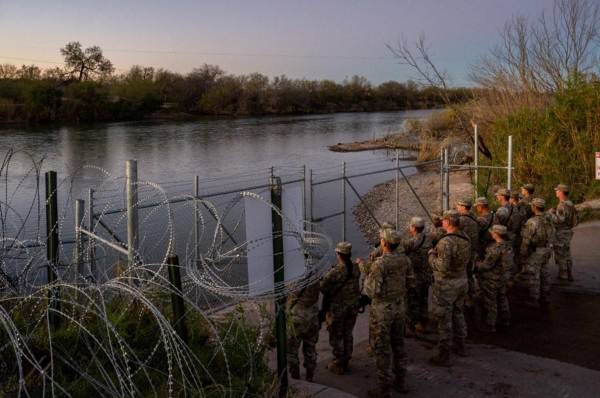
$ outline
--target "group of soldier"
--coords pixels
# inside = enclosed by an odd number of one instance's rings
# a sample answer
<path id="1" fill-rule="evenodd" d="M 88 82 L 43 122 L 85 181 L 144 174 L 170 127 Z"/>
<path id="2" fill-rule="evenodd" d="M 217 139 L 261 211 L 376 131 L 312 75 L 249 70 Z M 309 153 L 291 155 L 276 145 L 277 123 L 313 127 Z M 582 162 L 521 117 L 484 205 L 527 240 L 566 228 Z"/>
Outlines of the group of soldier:
<path id="1" fill-rule="evenodd" d="M 288 367 L 292 378 L 300 378 L 299 349 L 302 345 L 307 380 L 312 381 L 317 361 L 315 349 L 322 321 L 326 321 L 333 358 L 327 369 L 340 376 L 348 371 L 353 349 L 353 330 L 359 311 L 369 304 L 369 338 L 371 353 L 375 357 L 378 387 L 368 392 L 370 397 L 389 397 L 392 390 L 406 392 L 406 354 L 404 348 L 404 337 L 418 335 L 437 323 L 438 351 L 429 361 L 434 365 L 451 366 L 451 354 L 466 356 L 465 341 L 467 334 L 464 307 L 473 305 L 475 296 L 481 297 L 485 315 L 481 327 L 484 332 L 496 332 L 496 328 L 508 328 L 511 319 L 507 291 L 517 279 L 527 286 L 529 298 L 525 305 L 537 308 L 547 305 L 550 285 L 548 263 L 553 252 L 560 280 L 573 281 L 570 242 L 577 219 L 575 208 L 569 197 L 569 187 L 560 183 L 555 189 L 559 203 L 555 209 L 546 210 L 545 200 L 534 197 L 534 185 L 526 184 L 516 193 L 503 188 L 496 191 L 497 210 L 492 212 L 486 197 L 477 198 L 474 207 L 471 198 L 458 200 L 454 209 L 432 217 L 432 224 L 427 230 L 423 217 L 413 217 L 408 226 L 408 235 L 403 235 L 390 223 L 382 224 L 379 233 L 379 246 L 371 252 L 368 261 L 360 258 L 353 261 L 350 242 L 339 242 L 335 249 L 337 262 L 320 281 L 305 287 L 288 298 L 289 323 L 288 336 Z M 319 293 L 323 294 L 322 306 L 319 310 Z M 428 306 L 430 289 L 432 294 L 432 307 Z"/>

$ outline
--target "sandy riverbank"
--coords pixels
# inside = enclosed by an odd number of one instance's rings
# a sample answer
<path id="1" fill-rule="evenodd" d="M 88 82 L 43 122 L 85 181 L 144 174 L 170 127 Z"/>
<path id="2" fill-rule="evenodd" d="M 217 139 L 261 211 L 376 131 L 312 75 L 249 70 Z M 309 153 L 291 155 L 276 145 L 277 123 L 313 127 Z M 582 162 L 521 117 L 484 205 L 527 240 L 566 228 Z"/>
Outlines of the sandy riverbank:
<path id="1" fill-rule="evenodd" d="M 358 205 L 354 210 L 355 219 L 368 242 L 374 244 L 374 240 L 377 235 L 378 225 L 374 222 L 367 209 L 367 206 L 380 222 L 395 222 L 395 204 L 396 186 L 394 180 L 375 186 L 364 198 L 363 203 Z M 441 212 L 441 195 L 439 171 L 424 171 L 407 177 L 429 214 Z M 428 220 L 427 214 L 414 195 L 405 180 L 401 179 L 399 186 L 400 205 L 399 210 L 399 224 L 401 231 L 412 216 L 420 216 Z M 452 173 L 450 187 L 450 202 L 460 197 L 472 197 L 472 185 L 468 171 L 459 173 Z"/>

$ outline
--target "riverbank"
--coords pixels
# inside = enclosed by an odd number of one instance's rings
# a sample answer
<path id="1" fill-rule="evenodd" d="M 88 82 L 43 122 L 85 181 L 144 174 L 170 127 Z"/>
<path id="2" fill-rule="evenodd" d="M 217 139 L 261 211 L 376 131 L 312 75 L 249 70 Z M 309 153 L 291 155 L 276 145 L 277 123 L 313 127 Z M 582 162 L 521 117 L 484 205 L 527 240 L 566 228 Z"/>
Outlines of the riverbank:
<path id="1" fill-rule="evenodd" d="M 364 236 L 370 244 L 374 244 L 377 234 L 378 226 L 371 216 L 370 211 L 380 223 L 386 222 L 395 222 L 396 212 L 395 198 L 396 192 L 396 185 L 393 180 L 374 187 L 368 194 L 363 197 L 363 201 L 354 210 L 355 220 Z M 424 171 L 407 177 L 408 181 L 429 213 L 441 213 L 441 191 L 439 171 Z M 400 201 L 398 221 L 400 231 L 408 224 L 411 217 L 416 216 L 423 217 L 429 223 L 429 217 L 415 196 L 405 180 L 400 180 L 399 189 L 399 195 Z M 462 197 L 472 197 L 472 183 L 468 172 L 451 173 L 450 194 L 450 201 Z"/>
<path id="2" fill-rule="evenodd" d="M 406 133 L 398 133 L 400 134 L 389 135 L 382 138 L 379 138 L 356 142 L 340 143 L 329 146 L 329 150 L 336 152 L 353 152 L 386 149 L 393 150 L 398 149 L 418 152 L 420 147 L 420 142 L 417 136 Z"/>

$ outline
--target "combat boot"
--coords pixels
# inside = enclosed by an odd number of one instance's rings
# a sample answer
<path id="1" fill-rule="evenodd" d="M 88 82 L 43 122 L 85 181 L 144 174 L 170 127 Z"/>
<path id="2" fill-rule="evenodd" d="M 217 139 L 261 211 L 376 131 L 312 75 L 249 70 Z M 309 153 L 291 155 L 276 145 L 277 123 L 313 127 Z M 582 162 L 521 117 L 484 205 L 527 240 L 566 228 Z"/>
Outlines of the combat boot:
<path id="1" fill-rule="evenodd" d="M 444 348 L 440 347 L 437 355 L 434 356 L 429 359 L 430 363 L 436 366 L 440 366 L 449 367 L 451 366 L 450 357 L 450 353 L 448 348 Z"/>
<path id="2" fill-rule="evenodd" d="M 327 369 L 331 372 L 337 375 L 342 375 L 344 374 L 344 370 L 342 366 L 340 366 L 337 362 L 333 361 L 327 365 Z"/>
<path id="3" fill-rule="evenodd" d="M 288 369 L 290 376 L 294 379 L 300 379 L 300 374 L 299 367 L 297 366 L 290 366 Z"/>
<path id="4" fill-rule="evenodd" d="M 453 345 L 453 349 L 452 349 L 455 354 L 461 357 L 468 357 L 468 355 L 464 341 L 455 341 Z"/>
<path id="5" fill-rule="evenodd" d="M 367 394 L 369 398 L 391 398 L 391 392 L 389 387 L 378 386 L 377 388 L 369 390 Z"/>
<path id="6" fill-rule="evenodd" d="M 311 382 L 313 382 L 314 376 L 314 369 L 306 369 L 306 381 Z"/>

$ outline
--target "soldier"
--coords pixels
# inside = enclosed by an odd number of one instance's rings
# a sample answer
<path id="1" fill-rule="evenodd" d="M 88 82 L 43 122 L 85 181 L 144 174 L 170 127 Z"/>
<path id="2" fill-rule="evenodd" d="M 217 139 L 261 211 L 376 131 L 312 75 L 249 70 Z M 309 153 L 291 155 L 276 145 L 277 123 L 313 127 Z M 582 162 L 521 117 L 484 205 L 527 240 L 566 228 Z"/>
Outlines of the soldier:
<path id="1" fill-rule="evenodd" d="M 556 197 L 560 200 L 556 209 L 550 209 L 550 217 L 555 226 L 556 232 L 556 241 L 554 247 L 554 257 L 559 269 L 559 279 L 564 280 L 573 281 L 572 266 L 572 259 L 571 255 L 570 244 L 573 234 L 572 228 L 577 224 L 577 214 L 575 206 L 569 198 L 569 186 L 560 183 L 555 189 Z"/>
<path id="2" fill-rule="evenodd" d="M 485 255 L 485 250 L 489 244 L 493 242 L 489 230 L 492 227 L 494 218 L 494 212 L 490 211 L 489 207 L 489 203 L 486 197 L 480 197 L 476 199 L 477 221 L 479 225 L 479 258 L 483 259 Z"/>
<path id="3" fill-rule="evenodd" d="M 431 240 L 433 247 L 441 237 L 445 235 L 446 231 L 442 228 L 442 217 L 436 214 L 432 214 L 432 224 L 430 229 L 427 233 L 428 238 Z"/>
<path id="4" fill-rule="evenodd" d="M 496 192 L 495 196 L 497 203 L 498 201 L 499 206 L 495 213 L 494 220 L 493 224 L 498 224 L 508 226 L 512 211 L 512 208 L 509 203 L 510 195 L 510 191 L 506 189 L 502 188 Z"/>
<path id="5" fill-rule="evenodd" d="M 359 282 L 360 272 L 351 259 L 351 244 L 347 242 L 339 242 L 336 247 L 337 262 L 324 277 L 320 286 L 324 296 L 320 317 L 321 321 L 325 316 L 329 333 L 329 341 L 332 348 L 334 359 L 328 366 L 329 370 L 336 374 L 343 374 L 347 371 L 352 354 L 353 344 L 353 331 L 357 315 L 357 306 L 360 295 Z"/>
<path id="6" fill-rule="evenodd" d="M 467 268 L 468 280 L 468 287 L 467 306 L 473 306 L 473 298 L 475 295 L 475 283 L 473 271 L 474 264 L 479 252 L 479 225 L 476 219 L 472 216 L 470 212 L 472 205 L 472 200 L 469 198 L 460 199 L 456 204 L 456 209 L 459 214 L 459 229 L 469 238 L 471 245 L 471 260 Z"/>
<path id="7" fill-rule="evenodd" d="M 363 293 L 371 299 L 371 305 L 369 317 L 369 328 L 371 347 L 376 359 L 378 387 L 368 392 L 368 397 L 391 397 L 391 389 L 394 388 L 403 393 L 407 392 L 406 383 L 406 369 L 407 359 L 404 347 L 404 321 L 406 309 L 405 299 L 407 287 L 411 285 L 413 280 L 412 269 L 409 258 L 404 254 L 395 250 L 401 241 L 400 235 L 396 232 L 388 229 L 382 232 L 380 246 L 384 252 L 372 265 L 372 269 L 365 282 Z"/>
<path id="8" fill-rule="evenodd" d="M 450 366 L 450 346 L 454 340 L 454 352 L 462 356 L 466 356 L 465 341 L 467 330 L 463 310 L 465 298 L 468 292 L 467 267 L 471 259 L 471 246 L 468 238 L 459 230 L 459 214 L 455 211 L 446 211 L 443 217 L 443 227 L 448 233 L 439 240 L 434 249 L 429 251 L 429 263 L 433 272 L 434 280 L 432 289 L 433 293 L 433 304 L 432 313 L 438 324 L 439 343 L 438 348 L 438 354 L 430 359 L 433 364 L 441 366 Z"/>
<path id="9" fill-rule="evenodd" d="M 320 323 L 318 318 L 319 308 L 319 282 L 313 282 L 303 287 L 297 292 L 290 295 L 287 300 L 289 318 L 287 335 L 288 339 L 287 361 L 291 377 L 295 379 L 300 379 L 300 373 L 298 352 L 302 344 L 304 360 L 304 366 L 306 370 L 306 380 L 312 382 L 317 361 L 317 355 L 315 347 L 319 337 Z"/>
<path id="10" fill-rule="evenodd" d="M 525 214 L 525 221 L 533 216 L 531 209 L 531 203 L 535 189 L 533 184 L 528 183 L 521 186 L 521 193 L 522 197 L 519 203 L 519 207 L 520 207 L 523 214 Z"/>
<path id="11" fill-rule="evenodd" d="M 521 201 L 519 193 L 515 191 L 510 194 L 509 204 L 510 204 L 512 208 L 511 217 L 509 223 L 510 231 L 512 234 L 513 253 L 518 253 L 520 248 L 521 240 L 521 231 L 524 224 L 528 218 L 525 209 L 520 205 Z M 518 265 L 520 261 L 516 255 L 517 258 L 513 261 L 514 267 L 510 270 L 511 280 L 520 271 L 520 267 Z"/>
<path id="12" fill-rule="evenodd" d="M 498 315 L 501 327 L 508 327 L 510 323 L 510 310 L 508 300 L 506 294 L 507 280 L 507 273 L 513 269 L 513 249 L 510 243 L 505 240 L 508 232 L 506 227 L 501 225 L 493 225 L 489 231 L 494 242 L 487 247 L 485 258 L 481 261 L 477 263 L 477 271 L 483 298 L 484 308 L 486 312 L 486 318 L 482 330 L 488 332 L 495 332 Z"/>
<path id="13" fill-rule="evenodd" d="M 551 223 L 547 219 L 544 213 L 545 205 L 545 201 L 540 198 L 533 198 L 531 207 L 534 216 L 528 220 L 523 227 L 520 254 L 522 261 L 522 273 L 529 287 L 529 299 L 525 304 L 537 308 L 542 304 L 547 304 L 548 294 L 550 287 L 549 273 L 547 266 L 548 261 L 551 255 L 550 245 L 553 240 L 553 229 Z"/>
<path id="14" fill-rule="evenodd" d="M 428 263 L 427 254 L 432 247 L 431 241 L 424 232 L 425 223 L 422 217 L 414 217 L 410 220 L 409 227 L 409 232 L 410 238 L 404 241 L 402 245 L 405 253 L 411 261 L 413 272 L 415 276 L 415 287 L 408 290 L 408 321 L 407 334 L 422 333 L 425 329 L 429 317 L 428 302 L 428 293 L 432 280 L 432 274 L 431 269 Z"/>
<path id="15" fill-rule="evenodd" d="M 382 250 L 378 242 L 376 246 L 369 254 L 369 257 L 370 261 L 373 261 L 378 257 L 382 255 Z M 388 222 L 384 222 L 379 229 L 378 234 L 381 234 L 382 230 L 386 229 L 395 230 L 396 230 L 396 226 L 394 223 Z M 363 270 L 363 268 L 361 268 L 361 272 L 365 274 L 369 273 L 368 272 L 368 271 Z M 363 266 L 368 266 L 368 264 L 366 263 L 360 263 L 365 265 Z"/>

